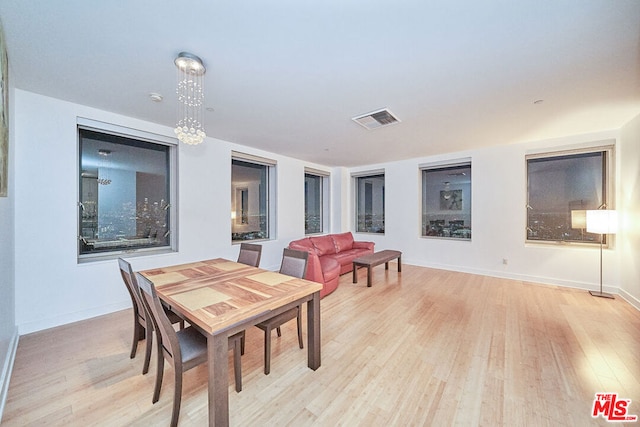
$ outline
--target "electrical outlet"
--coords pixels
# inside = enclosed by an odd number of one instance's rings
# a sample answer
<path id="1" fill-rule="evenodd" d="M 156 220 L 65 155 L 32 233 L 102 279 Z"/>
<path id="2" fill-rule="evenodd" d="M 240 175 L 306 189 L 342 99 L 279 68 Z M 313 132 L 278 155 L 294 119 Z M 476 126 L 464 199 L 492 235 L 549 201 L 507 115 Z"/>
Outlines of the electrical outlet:
<path id="1" fill-rule="evenodd" d="M 504 265 L 508 265 L 508 260 L 507 258 L 503 258 L 502 260 L 502 264 Z"/>

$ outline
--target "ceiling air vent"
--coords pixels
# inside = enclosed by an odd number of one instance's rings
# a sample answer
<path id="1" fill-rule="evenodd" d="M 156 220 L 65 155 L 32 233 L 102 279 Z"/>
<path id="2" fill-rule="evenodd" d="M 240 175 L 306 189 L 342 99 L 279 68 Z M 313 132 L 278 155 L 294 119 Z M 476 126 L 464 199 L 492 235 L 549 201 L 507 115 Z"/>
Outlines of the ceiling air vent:
<path id="1" fill-rule="evenodd" d="M 351 118 L 356 122 L 367 129 L 370 130 L 394 124 L 401 122 L 387 109 L 383 109 L 372 112 L 357 117 Z"/>

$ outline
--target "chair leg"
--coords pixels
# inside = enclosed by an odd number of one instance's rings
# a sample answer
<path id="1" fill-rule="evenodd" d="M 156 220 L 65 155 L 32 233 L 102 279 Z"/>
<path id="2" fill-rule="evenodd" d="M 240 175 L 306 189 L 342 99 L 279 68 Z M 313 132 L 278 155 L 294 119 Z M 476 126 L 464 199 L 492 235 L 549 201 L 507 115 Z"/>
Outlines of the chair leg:
<path id="1" fill-rule="evenodd" d="M 242 384 L 241 361 L 241 348 L 244 341 L 244 332 L 239 339 L 234 339 L 233 354 L 234 364 L 235 386 L 236 392 L 242 392 Z"/>
<path id="2" fill-rule="evenodd" d="M 146 344 L 145 358 L 143 368 L 142 374 L 144 375 L 148 373 L 149 368 L 152 349 L 153 341 L 153 333 L 149 324 L 147 326 L 146 330 L 149 332 L 145 335 L 147 335 Z"/>
<path id="3" fill-rule="evenodd" d="M 300 349 L 304 349 L 303 345 L 302 328 L 301 311 L 301 307 L 298 307 L 297 321 L 298 337 L 299 345 Z"/>
<path id="4" fill-rule="evenodd" d="M 159 399 L 163 377 L 164 369 L 164 357 L 162 351 L 161 344 L 161 340 L 158 336 L 156 340 L 157 344 L 156 346 L 157 348 L 157 369 L 156 380 L 153 398 L 151 403 L 156 403 Z"/>
<path id="5" fill-rule="evenodd" d="M 138 319 L 138 315 L 134 310 L 134 325 L 132 345 L 130 356 L 131 360 L 135 357 L 137 350 L 138 341 L 144 338 L 144 332 L 142 327 Z"/>
<path id="6" fill-rule="evenodd" d="M 272 329 L 268 328 L 265 330 L 264 353 L 264 372 L 267 376 L 270 372 L 270 357 L 271 335 L 271 330 Z"/>
<path id="7" fill-rule="evenodd" d="M 174 366 L 175 379 L 174 396 L 174 401 L 172 415 L 171 423 L 171 427 L 176 427 L 178 423 L 179 416 L 181 403 L 182 385 L 182 367 L 176 364 L 181 362 L 177 362 Z"/>

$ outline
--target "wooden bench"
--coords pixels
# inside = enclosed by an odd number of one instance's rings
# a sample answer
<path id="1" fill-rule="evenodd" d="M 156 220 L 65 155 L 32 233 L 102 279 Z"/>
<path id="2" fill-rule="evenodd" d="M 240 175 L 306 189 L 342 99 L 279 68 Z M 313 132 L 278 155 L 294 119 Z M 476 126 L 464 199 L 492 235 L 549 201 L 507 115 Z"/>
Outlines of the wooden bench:
<path id="1" fill-rule="evenodd" d="M 357 283 L 357 267 L 367 267 L 367 287 L 372 287 L 372 268 L 383 263 L 385 264 L 385 270 L 389 270 L 389 260 L 397 259 L 398 268 L 397 272 L 401 272 L 401 251 L 391 250 L 385 250 L 360 257 L 353 260 L 353 283 Z"/>

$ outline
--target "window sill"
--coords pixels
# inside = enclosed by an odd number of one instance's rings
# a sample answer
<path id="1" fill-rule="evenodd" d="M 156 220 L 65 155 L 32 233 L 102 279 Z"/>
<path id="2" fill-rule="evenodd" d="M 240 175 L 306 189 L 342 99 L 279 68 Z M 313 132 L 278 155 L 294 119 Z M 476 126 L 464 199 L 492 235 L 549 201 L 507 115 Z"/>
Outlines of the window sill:
<path id="1" fill-rule="evenodd" d="M 102 261 L 111 260 L 119 258 L 128 258 L 142 256 L 148 256 L 162 254 L 173 253 L 178 252 L 170 247 L 164 247 L 160 248 L 140 249 L 125 250 L 121 251 L 96 254 L 87 254 L 79 255 L 77 260 L 78 264 L 82 264 Z"/>

